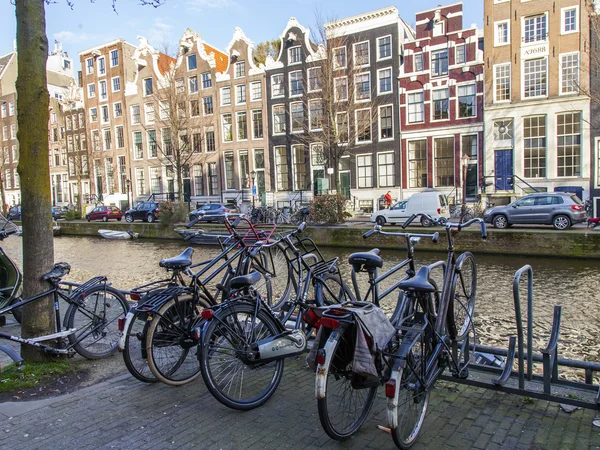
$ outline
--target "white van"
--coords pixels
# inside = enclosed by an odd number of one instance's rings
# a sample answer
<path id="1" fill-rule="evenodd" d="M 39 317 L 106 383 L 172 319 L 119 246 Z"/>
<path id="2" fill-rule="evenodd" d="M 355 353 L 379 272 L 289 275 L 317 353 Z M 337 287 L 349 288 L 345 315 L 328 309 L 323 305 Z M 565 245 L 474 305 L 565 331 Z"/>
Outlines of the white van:
<path id="1" fill-rule="evenodd" d="M 442 217 L 447 219 L 451 218 L 447 198 L 443 193 L 436 191 L 426 191 L 413 194 L 412 196 L 391 206 L 391 208 L 377 211 L 372 214 L 370 221 L 382 225 L 388 223 L 393 225 L 397 223 L 400 224 L 414 214 L 423 213 L 428 214 L 434 218 L 438 218 Z M 425 218 L 420 218 L 422 226 L 431 226 L 431 221 Z"/>

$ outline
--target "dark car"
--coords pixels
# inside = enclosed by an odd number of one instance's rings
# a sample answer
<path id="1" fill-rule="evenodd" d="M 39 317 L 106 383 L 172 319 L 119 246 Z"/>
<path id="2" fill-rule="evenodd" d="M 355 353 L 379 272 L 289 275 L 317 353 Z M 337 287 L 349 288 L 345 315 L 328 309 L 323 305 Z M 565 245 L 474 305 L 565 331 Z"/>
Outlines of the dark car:
<path id="1" fill-rule="evenodd" d="M 228 206 L 221 203 L 210 203 L 206 204 L 195 210 L 191 211 L 189 217 L 190 221 L 196 219 L 199 215 L 203 215 L 200 221 L 209 222 L 214 222 L 223 223 L 224 219 L 226 213 L 235 212 L 235 210 Z"/>
<path id="2" fill-rule="evenodd" d="M 94 220 L 102 220 L 106 222 L 111 219 L 115 219 L 121 221 L 123 215 L 122 211 L 118 208 L 114 206 L 96 206 L 91 212 L 86 215 L 87 222 Z"/>
<path id="3" fill-rule="evenodd" d="M 21 206 L 14 206 L 10 207 L 7 215 L 7 219 L 10 220 L 21 220 L 21 215 L 22 209 L 21 211 Z"/>
<path id="4" fill-rule="evenodd" d="M 525 196 L 508 205 L 490 208 L 484 212 L 484 221 L 492 224 L 497 228 L 505 228 L 514 224 L 536 224 L 553 225 L 556 230 L 567 230 L 571 225 L 585 221 L 585 213 L 584 204 L 576 195 L 569 193 L 552 192 L 554 193 L 536 193 Z"/>
<path id="5" fill-rule="evenodd" d="M 158 219 L 159 211 L 159 204 L 156 202 L 142 202 L 136 206 L 136 207 L 125 212 L 125 220 L 128 222 L 132 222 L 135 220 L 141 220 L 146 221 L 151 223 L 154 222 Z"/>
<path id="6" fill-rule="evenodd" d="M 66 214 L 67 214 L 68 210 L 66 207 L 52 207 L 52 216 L 53 220 L 63 219 Z"/>

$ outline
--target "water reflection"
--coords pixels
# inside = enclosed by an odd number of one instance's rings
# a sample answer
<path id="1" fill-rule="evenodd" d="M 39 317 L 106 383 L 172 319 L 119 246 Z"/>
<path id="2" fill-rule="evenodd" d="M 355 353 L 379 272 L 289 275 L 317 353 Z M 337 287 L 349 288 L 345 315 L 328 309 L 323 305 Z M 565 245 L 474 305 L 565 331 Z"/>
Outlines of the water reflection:
<path id="1" fill-rule="evenodd" d="M 478 277 L 476 319 L 480 342 L 490 345 L 507 346 L 509 335 L 516 334 L 512 293 L 512 282 L 515 271 L 525 264 L 530 263 L 534 270 L 534 348 L 538 350 L 546 346 L 552 321 L 553 304 L 563 305 L 563 318 L 561 330 L 560 354 L 564 357 L 600 361 L 600 284 L 598 280 L 599 263 L 591 260 L 570 260 L 511 256 L 507 257 L 479 255 L 477 259 L 478 265 Z M 128 289 L 165 276 L 165 271 L 157 266 L 160 259 L 175 256 L 186 247 L 184 241 L 158 241 L 152 240 L 114 241 L 88 237 L 57 237 L 55 241 L 55 260 L 69 262 L 73 268 L 68 278 L 72 281 L 83 281 L 97 275 L 106 275 L 116 288 Z M 350 280 L 350 269 L 346 261 L 352 249 L 323 249 L 326 257 L 339 256 L 344 277 Z M 20 264 L 22 259 L 21 238 L 12 237 L 2 243 L 7 253 Z M 387 250 L 381 253 L 386 267 L 391 267 L 404 259 L 404 252 Z M 217 248 L 197 245 L 193 259 L 195 262 L 209 258 L 217 253 Z M 445 254 L 422 252 L 417 251 L 418 264 L 426 264 L 445 258 Z M 384 309 L 392 306 L 396 299 L 394 293 L 383 303 Z M 522 298 L 524 314 L 526 309 L 524 284 Z M 361 287 L 364 296 L 366 285 L 364 278 Z"/>

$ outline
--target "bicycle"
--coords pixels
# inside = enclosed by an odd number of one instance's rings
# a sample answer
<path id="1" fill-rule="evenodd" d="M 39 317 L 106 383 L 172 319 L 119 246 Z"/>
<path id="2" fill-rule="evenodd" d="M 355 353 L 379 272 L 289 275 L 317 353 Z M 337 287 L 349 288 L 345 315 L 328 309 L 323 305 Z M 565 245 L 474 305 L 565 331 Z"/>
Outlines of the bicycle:
<path id="1" fill-rule="evenodd" d="M 50 272 L 42 276 L 42 280 L 50 283 L 52 287 L 44 292 L 27 299 L 19 297 L 7 307 L 0 309 L 0 315 L 20 309 L 17 315 L 22 314 L 22 308 L 27 305 L 52 295 L 55 313 L 55 328 L 54 333 L 33 338 L 24 338 L 0 332 L 0 338 L 36 347 L 48 354 L 73 356 L 77 353 L 88 359 L 100 359 L 114 354 L 117 350 L 119 335 L 117 320 L 127 314 L 129 308 L 124 295 L 107 284 L 107 278 L 103 276 L 95 277 L 80 285 L 70 293 L 66 293 L 60 286 L 62 278 L 70 272 L 70 265 L 64 262 L 55 264 Z M 0 233 L 0 241 L 17 232 L 16 229 L 6 229 L 6 223 Z M 60 303 L 61 299 L 70 304 L 61 322 Z M 8 275 L 13 279 L 22 277 L 16 266 L 2 266 L 7 271 L 18 271 L 18 275 Z M 41 343 L 53 340 L 58 341 L 56 346 Z"/>
<path id="2" fill-rule="evenodd" d="M 373 402 L 377 386 L 385 384 L 388 425 L 395 443 L 399 448 L 407 449 L 415 442 L 421 429 L 427 408 L 430 392 L 440 375 L 449 367 L 454 377 L 468 377 L 470 329 L 476 341 L 473 319 L 476 290 L 476 268 L 474 256 L 468 251 L 456 258 L 452 235 L 452 229 L 461 230 L 475 223 L 480 223 L 482 239 L 487 237 L 485 225 L 481 219 L 474 219 L 464 224 L 448 223 L 444 225 L 448 241 L 448 254 L 445 266 L 443 286 L 438 300 L 437 289 L 430 281 L 430 266 L 422 266 L 414 276 L 399 283 L 399 287 L 403 292 L 399 300 L 399 314 L 390 336 L 380 345 L 375 345 L 372 335 L 370 349 L 377 375 L 374 382 L 361 383 L 355 372 L 347 364 L 354 358 L 352 338 L 357 331 L 358 320 L 352 309 L 332 314 L 324 311 L 320 325 L 330 333 L 326 343 L 315 352 L 317 361 L 316 392 L 321 422 L 328 435 L 337 440 L 346 439 L 356 432 L 365 420 Z M 328 400 L 329 385 L 340 380 L 342 386 L 336 390 L 336 398 Z M 404 229 L 417 217 L 424 214 L 412 215 L 403 225 Z M 346 404 L 343 412 L 335 409 L 342 403 Z M 352 401 L 341 402 L 349 397 Z M 428 215 L 428 220 L 436 221 Z"/>
<path id="3" fill-rule="evenodd" d="M 337 265 L 338 258 L 322 260 L 303 257 L 302 252 L 291 240 L 305 229 L 305 224 L 301 224 L 298 228 L 274 243 L 262 245 L 267 247 L 284 243 L 294 254 L 298 277 L 296 296 L 290 298 L 277 314 L 267 306 L 259 292 L 252 287 L 261 277 L 255 272 L 232 280 L 231 285 L 235 292 L 229 301 L 202 312 L 205 321 L 200 331 L 201 336 L 199 356 L 202 376 L 209 391 L 221 403 L 230 408 L 241 410 L 250 410 L 263 404 L 273 395 L 281 380 L 285 358 L 303 353 L 307 349 L 308 338 L 313 328 L 309 311 L 312 306 L 321 306 L 353 298 L 351 290 L 342 282 Z M 294 323 L 292 330 L 286 330 L 285 326 L 289 321 Z M 314 298 L 308 298 L 311 285 L 313 286 Z"/>

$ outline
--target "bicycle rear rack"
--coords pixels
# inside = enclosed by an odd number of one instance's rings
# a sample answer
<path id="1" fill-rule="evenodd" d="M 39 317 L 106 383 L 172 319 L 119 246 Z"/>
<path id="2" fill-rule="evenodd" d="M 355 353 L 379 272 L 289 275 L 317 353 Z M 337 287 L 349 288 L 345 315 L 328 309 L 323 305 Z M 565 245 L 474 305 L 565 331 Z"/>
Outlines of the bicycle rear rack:
<path id="1" fill-rule="evenodd" d="M 336 265 L 339 258 L 336 257 L 325 261 L 319 261 L 309 266 L 312 271 L 313 276 L 319 276 L 328 272 L 330 272 L 334 269 L 337 270 Z"/>
<path id="2" fill-rule="evenodd" d="M 73 299 L 79 296 L 83 293 L 88 289 L 96 285 L 104 283 L 108 280 L 106 276 L 97 276 L 80 285 L 75 289 L 71 293 L 69 297 Z"/>
<path id="3" fill-rule="evenodd" d="M 140 304 L 135 308 L 135 312 L 142 313 L 154 312 L 155 314 L 169 299 L 185 294 L 190 294 L 193 292 L 188 288 L 177 286 L 175 287 L 167 288 L 163 290 L 153 292 L 152 294 L 140 300 Z"/>

